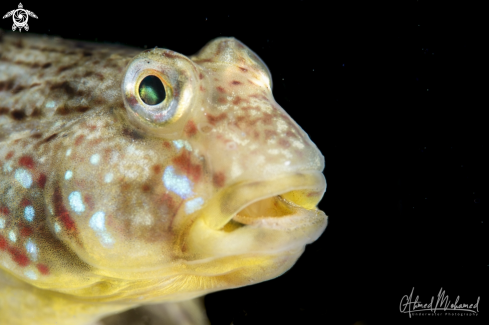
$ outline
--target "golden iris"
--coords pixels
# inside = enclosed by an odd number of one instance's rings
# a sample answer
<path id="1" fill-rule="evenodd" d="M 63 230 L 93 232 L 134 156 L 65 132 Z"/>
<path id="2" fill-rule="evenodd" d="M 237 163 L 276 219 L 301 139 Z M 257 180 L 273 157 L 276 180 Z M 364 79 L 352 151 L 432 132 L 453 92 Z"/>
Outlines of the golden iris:
<path id="1" fill-rule="evenodd" d="M 143 102 L 149 105 L 156 105 L 160 103 L 165 99 L 166 95 L 165 88 L 163 84 L 159 78 L 155 76 L 151 75 L 144 78 L 141 82 L 139 86 L 139 95 Z"/>

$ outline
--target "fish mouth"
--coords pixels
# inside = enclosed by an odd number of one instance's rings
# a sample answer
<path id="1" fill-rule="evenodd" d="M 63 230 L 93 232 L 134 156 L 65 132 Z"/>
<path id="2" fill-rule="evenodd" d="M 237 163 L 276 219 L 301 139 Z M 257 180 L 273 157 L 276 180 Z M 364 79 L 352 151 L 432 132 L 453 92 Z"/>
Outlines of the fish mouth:
<path id="1" fill-rule="evenodd" d="M 326 189 L 326 180 L 321 172 L 300 172 L 257 181 L 237 183 L 222 190 L 213 197 L 201 212 L 201 217 L 196 219 L 188 234 L 186 246 L 195 258 L 217 258 L 226 256 L 275 255 L 289 254 L 294 251 L 298 252 L 303 250 L 305 245 L 314 242 L 326 228 L 327 220 L 326 214 L 316 208 Z"/>
<path id="2" fill-rule="evenodd" d="M 325 214 L 316 208 L 326 189 L 326 182 L 322 173 L 316 172 L 306 172 L 282 176 L 270 180 L 239 183 L 229 187 L 213 199 L 207 212 L 204 216 L 204 221 L 211 229 L 219 229 L 229 232 L 244 225 L 254 225 L 269 228 L 284 229 L 291 229 L 299 227 L 312 221 L 311 219 L 321 218 L 318 214 Z"/>

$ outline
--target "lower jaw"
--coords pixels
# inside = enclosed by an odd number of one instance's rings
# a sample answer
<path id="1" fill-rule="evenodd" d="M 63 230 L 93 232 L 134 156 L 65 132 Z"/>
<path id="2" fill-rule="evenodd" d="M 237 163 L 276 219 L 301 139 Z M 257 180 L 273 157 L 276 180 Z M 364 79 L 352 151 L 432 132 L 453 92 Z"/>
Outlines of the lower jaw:
<path id="1" fill-rule="evenodd" d="M 209 228 L 202 218 L 198 218 L 192 225 L 185 236 L 184 244 L 185 248 L 184 259 L 193 261 L 209 259 L 217 259 L 232 256 L 236 257 L 247 256 L 286 255 L 296 251 L 302 251 L 306 245 L 315 241 L 325 230 L 327 223 L 327 216 L 322 212 L 315 209 L 315 213 L 306 217 L 296 216 L 287 217 L 276 224 L 272 223 L 279 218 L 261 219 L 254 224 L 241 226 L 228 232 L 223 230 L 216 230 Z M 284 227 L 284 220 L 288 220 L 290 227 Z"/>
<path id="2" fill-rule="evenodd" d="M 199 270 L 198 274 L 195 274 L 195 280 L 202 284 L 204 290 L 201 294 L 227 289 L 240 287 L 254 284 L 273 279 L 281 275 L 290 269 L 297 261 L 305 249 L 302 248 L 276 254 L 259 254 L 237 255 L 207 260 L 195 261 L 188 264 L 189 269 L 193 269 L 195 265 Z"/>

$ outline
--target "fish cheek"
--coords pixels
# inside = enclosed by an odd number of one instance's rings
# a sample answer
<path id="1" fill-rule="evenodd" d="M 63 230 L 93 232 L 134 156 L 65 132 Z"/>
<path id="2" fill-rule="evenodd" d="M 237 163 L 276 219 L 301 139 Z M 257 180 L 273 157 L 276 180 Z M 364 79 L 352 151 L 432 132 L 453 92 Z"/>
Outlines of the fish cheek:
<path id="1" fill-rule="evenodd" d="M 171 236 L 170 226 L 174 211 L 177 207 L 178 201 L 172 196 L 163 193 L 163 186 L 157 187 L 158 179 L 146 181 L 142 184 L 138 182 L 113 181 L 103 186 L 97 183 L 95 179 L 85 181 L 82 187 L 60 186 L 55 184 L 52 196 L 52 209 L 54 213 L 52 219 L 53 229 L 59 238 L 68 244 L 82 260 L 93 266 L 100 268 L 132 268 L 136 269 L 161 265 L 173 256 L 170 248 Z M 122 260 L 119 256 L 126 256 Z"/>

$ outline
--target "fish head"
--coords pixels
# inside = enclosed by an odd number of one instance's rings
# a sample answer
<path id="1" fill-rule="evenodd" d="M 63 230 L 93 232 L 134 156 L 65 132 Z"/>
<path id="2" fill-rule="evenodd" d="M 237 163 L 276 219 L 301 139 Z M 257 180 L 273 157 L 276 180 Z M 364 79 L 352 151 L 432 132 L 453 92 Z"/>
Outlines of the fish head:
<path id="1" fill-rule="evenodd" d="M 308 136 L 275 101 L 272 94 L 272 78 L 265 63 L 246 46 L 234 38 L 219 38 L 210 42 L 196 55 L 188 57 L 166 49 L 152 49 L 144 51 L 130 60 L 119 78 L 114 77 L 114 83 L 120 82 L 120 88 L 100 90 L 115 103 L 77 121 L 77 126 L 59 150 L 58 163 L 60 172 L 48 185 L 49 227 L 87 267 L 90 283 L 77 284 L 64 292 L 104 300 L 150 302 L 186 299 L 215 291 L 256 283 L 276 277 L 288 270 L 298 259 L 306 245 L 316 240 L 326 228 L 327 216 L 316 207 L 327 187 L 323 174 L 324 158 Z"/>

